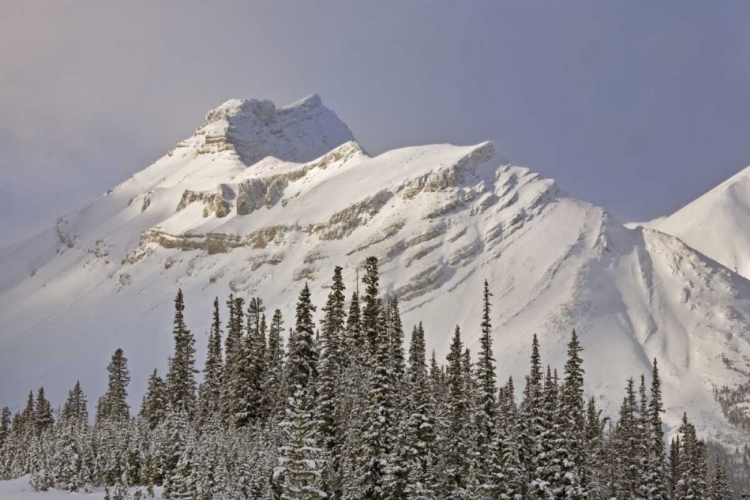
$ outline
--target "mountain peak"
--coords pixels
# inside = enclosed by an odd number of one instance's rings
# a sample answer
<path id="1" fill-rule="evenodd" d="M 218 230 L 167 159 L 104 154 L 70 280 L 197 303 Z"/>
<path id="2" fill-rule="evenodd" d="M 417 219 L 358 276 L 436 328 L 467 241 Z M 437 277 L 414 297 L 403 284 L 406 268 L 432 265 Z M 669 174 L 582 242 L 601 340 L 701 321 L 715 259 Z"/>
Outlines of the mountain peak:
<path id="1" fill-rule="evenodd" d="M 318 94 L 312 94 L 291 104 L 278 108 L 272 100 L 264 99 L 260 100 L 256 99 L 246 99 L 236 98 L 230 99 L 208 112 L 205 117 L 204 126 L 208 125 L 215 122 L 225 120 L 230 120 L 236 116 L 251 115 L 262 121 L 273 121 L 277 113 L 291 113 L 311 110 L 319 107 L 323 107 L 322 100 Z"/>
<path id="2" fill-rule="evenodd" d="M 251 166 L 269 155 L 285 161 L 306 162 L 321 156 L 344 143 L 353 141 L 354 137 L 344 122 L 332 111 L 323 105 L 322 100 L 316 93 L 287 106 L 277 107 L 271 100 L 243 99 L 231 99 L 208 112 L 202 126 L 198 128 L 194 137 L 201 153 L 219 153 L 226 151 L 234 152 L 245 165 Z"/>
<path id="3" fill-rule="evenodd" d="M 676 236 L 695 249 L 745 277 L 750 278 L 750 233 L 747 229 L 750 218 L 750 167 L 744 169 L 692 202 L 667 217 L 660 218 L 645 225 L 669 234 Z"/>

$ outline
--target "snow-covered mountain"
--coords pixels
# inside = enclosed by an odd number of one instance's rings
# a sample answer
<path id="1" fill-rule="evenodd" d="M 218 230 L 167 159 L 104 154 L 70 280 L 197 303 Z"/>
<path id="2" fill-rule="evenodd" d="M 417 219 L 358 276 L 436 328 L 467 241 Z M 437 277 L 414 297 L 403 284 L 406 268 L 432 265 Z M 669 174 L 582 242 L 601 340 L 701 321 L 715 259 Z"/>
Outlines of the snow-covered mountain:
<path id="1" fill-rule="evenodd" d="M 727 267 L 750 279 L 750 166 L 699 198 L 668 217 L 664 217 L 642 225 L 650 227 L 678 237 L 692 247 Z"/>
<path id="2" fill-rule="evenodd" d="M 671 236 L 649 228 L 628 229 L 598 207 L 567 196 L 552 181 L 498 158 L 490 142 L 471 146 L 436 145 L 405 148 L 372 157 L 365 153 L 336 115 L 314 97 L 278 110 L 268 101 L 231 101 L 208 113 L 205 124 L 161 159 L 82 209 L 59 219 L 56 226 L 30 239 L 0 251 L 0 402 L 22 404 L 25 392 L 42 384 L 57 403 L 78 377 L 93 401 L 104 391 L 106 365 L 113 349 L 124 348 L 133 372 L 130 403 L 137 406 L 152 367 L 164 369 L 171 346 L 172 299 L 178 286 L 186 293 L 186 322 L 197 334 L 202 359 L 213 297 L 262 295 L 269 309 L 281 307 L 289 326 L 293 318 L 293 305 L 304 281 L 309 282 L 316 304 L 322 305 L 335 264 L 344 266 L 349 287 L 354 288 L 356 269 L 369 254 L 380 257 L 383 289 L 399 296 L 406 328 L 424 320 L 429 344 L 443 358 L 455 323 L 460 324 L 471 348 L 477 350 L 482 282 L 489 279 L 494 296 L 495 351 L 501 377 L 526 375 L 532 334 L 539 334 L 545 362 L 561 368 L 571 330 L 576 328 L 584 345 L 589 393 L 602 395 L 609 411 L 614 412 L 622 397 L 626 378 L 650 372 L 650 360 L 657 357 L 662 368 L 668 424 L 675 426 L 685 410 L 702 430 L 732 440 L 731 430 L 712 397 L 712 387 L 739 384 L 750 365 L 750 283 Z"/>

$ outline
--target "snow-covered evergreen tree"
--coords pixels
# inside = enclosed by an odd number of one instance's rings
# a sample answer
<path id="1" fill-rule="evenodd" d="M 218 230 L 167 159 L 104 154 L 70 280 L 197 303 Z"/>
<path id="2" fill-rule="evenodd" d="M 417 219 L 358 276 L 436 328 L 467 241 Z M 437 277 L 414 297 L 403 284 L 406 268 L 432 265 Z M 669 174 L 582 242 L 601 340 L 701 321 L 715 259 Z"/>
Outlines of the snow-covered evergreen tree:
<path id="1" fill-rule="evenodd" d="M 147 421 L 151 429 L 154 429 L 165 420 L 168 403 L 168 399 L 166 383 L 159 375 L 156 368 L 149 377 L 147 390 L 142 402 L 140 416 Z"/>
<path id="2" fill-rule="evenodd" d="M 76 381 L 74 387 L 69 391 L 67 399 L 60 414 L 60 423 L 71 423 L 75 425 L 80 425 L 84 426 L 88 425 L 89 414 L 87 404 L 87 399 L 80 385 L 80 381 Z"/>
<path id="3" fill-rule="evenodd" d="M 357 292 L 353 292 L 351 299 L 347 317 L 346 327 L 344 332 L 343 351 L 344 355 L 342 360 L 344 365 L 344 369 L 348 368 L 350 365 L 363 362 L 364 360 L 363 356 L 365 351 L 362 346 L 366 346 L 362 332 L 361 323 L 361 313 L 359 297 Z"/>
<path id="4" fill-rule="evenodd" d="M 327 478 L 331 490 L 339 497 L 341 488 L 339 455 L 343 438 L 342 423 L 340 419 L 341 407 L 342 372 L 343 368 L 342 353 L 342 344 L 344 339 L 345 317 L 345 288 L 342 276 L 342 268 L 337 266 L 334 270 L 333 280 L 326 304 L 323 309 L 324 315 L 321 321 L 322 329 L 321 339 L 322 349 L 320 360 L 320 374 L 318 386 L 319 401 L 317 411 L 321 426 L 320 429 L 322 442 L 330 458 L 329 465 L 330 473 Z"/>
<path id="5" fill-rule="evenodd" d="M 711 483 L 709 493 L 708 500 L 731 500 L 733 497 L 732 492 L 730 489 L 727 475 L 722 466 L 718 464 Z"/>
<path id="6" fill-rule="evenodd" d="M 167 416 L 160 434 L 159 451 L 161 468 L 160 473 L 164 482 L 164 496 L 166 500 L 188 498 L 191 491 L 190 470 L 192 457 L 184 458 L 193 438 L 189 423 L 187 412 L 183 407 L 175 410 L 169 406 Z"/>
<path id="7" fill-rule="evenodd" d="M 492 480 L 496 487 L 494 491 L 497 498 L 504 500 L 519 500 L 523 498 L 526 491 L 526 485 L 527 475 L 522 458 L 522 443 L 521 438 L 523 427 L 515 401 L 515 391 L 513 379 L 509 378 L 506 384 L 500 389 L 498 399 L 498 415 L 495 440 L 493 444 L 493 459 L 491 465 Z"/>
<path id="8" fill-rule="evenodd" d="M 667 477 L 667 466 L 661 415 L 663 408 L 660 377 L 656 358 L 653 360 L 651 395 L 648 412 L 649 422 L 647 431 L 648 439 L 648 457 L 646 478 L 647 496 L 648 500 L 667 500 L 669 493 Z"/>
<path id="9" fill-rule="evenodd" d="M 393 376 L 397 390 L 404 379 L 406 369 L 404 351 L 404 332 L 397 298 L 394 296 L 388 297 L 386 315 L 386 329 L 390 344 L 390 353 Z"/>
<path id="10" fill-rule="evenodd" d="M 244 391 L 245 380 L 242 369 L 244 354 L 243 332 L 244 316 L 244 299 L 230 295 L 227 304 L 229 311 L 229 318 L 227 335 L 225 341 L 225 362 L 222 385 L 222 407 L 223 419 L 226 424 L 237 427 L 237 415 L 244 411 L 242 395 Z"/>
<path id="11" fill-rule="evenodd" d="M 204 375 L 203 380 L 199 388 L 199 422 L 204 425 L 211 420 L 219 418 L 221 414 L 221 397 L 223 364 L 221 338 L 222 334 L 218 298 L 213 302 L 213 318 L 208 341 L 207 356 L 203 371 Z"/>
<path id="12" fill-rule="evenodd" d="M 46 432 L 51 431 L 54 424 L 54 418 L 51 403 L 46 398 L 44 388 L 40 387 L 37 393 L 34 412 L 34 419 L 37 433 L 40 434 Z"/>
<path id="13" fill-rule="evenodd" d="M 596 399 L 592 396 L 588 402 L 586 414 L 585 451 L 587 458 L 586 465 L 583 472 L 582 479 L 584 486 L 589 493 L 589 498 L 595 500 L 599 499 L 604 500 L 608 499 L 608 493 L 606 468 L 604 425 L 606 421 L 602 421 L 602 411 L 597 408 Z"/>
<path id="14" fill-rule="evenodd" d="M 259 298 L 255 297 L 249 301 L 246 318 L 246 332 L 240 343 L 240 352 L 235 362 L 235 375 L 237 379 L 234 384 L 233 396 L 235 400 L 234 424 L 239 427 L 247 426 L 261 416 L 264 397 L 265 375 L 266 333 L 261 325 L 265 326 L 263 301 Z"/>
<path id="15" fill-rule="evenodd" d="M 316 401 L 316 385 L 318 374 L 319 353 L 316 346 L 315 337 L 315 325 L 313 319 L 313 313 L 316 309 L 311 300 L 311 294 L 306 282 L 298 300 L 296 307 L 296 320 L 293 338 L 290 342 L 287 374 L 291 395 L 301 389 L 311 395 L 312 402 Z"/>
<path id="16" fill-rule="evenodd" d="M 682 423 L 679 429 L 680 444 L 677 471 L 678 475 L 675 482 L 674 500 L 690 500 L 705 499 L 707 492 L 707 467 L 705 451 L 705 443 L 698 439 L 694 425 L 688 419 L 684 414 Z"/>
<path id="17" fill-rule="evenodd" d="M 99 400 L 97 411 L 97 424 L 101 423 L 105 421 L 112 422 L 127 422 L 130 417 L 130 410 L 127 400 L 128 393 L 127 390 L 130 380 L 130 373 L 127 364 L 127 360 L 122 349 L 117 349 L 112 356 L 111 361 L 107 368 L 108 374 L 108 386 L 107 391 L 103 397 Z"/>
<path id="18" fill-rule="evenodd" d="M 286 417 L 281 424 L 284 434 L 279 452 L 279 463 L 275 475 L 282 486 L 281 499 L 288 500 L 324 498 L 328 495 L 322 489 L 322 476 L 325 464 L 325 452 L 321 446 L 319 432 L 319 421 L 315 418 L 317 394 L 316 387 L 317 383 L 319 355 L 314 340 L 314 326 L 312 314 L 315 308 L 311 302 L 309 288 L 306 283 L 297 302 L 294 340 L 290 345 L 288 373 L 291 393 L 287 399 L 286 410 Z"/>
<path id="19" fill-rule="evenodd" d="M 386 499 L 390 491 L 389 476 L 392 469 L 392 456 L 395 426 L 395 381 L 393 376 L 391 342 L 385 326 L 386 320 L 381 301 L 378 297 L 379 274 L 377 258 L 367 258 L 363 280 L 366 285 L 362 323 L 362 329 L 366 334 L 370 349 L 370 358 L 367 363 L 367 398 L 364 404 L 364 412 L 362 428 L 362 445 L 359 469 L 356 474 L 361 494 L 368 498 L 377 499 Z"/>
<path id="20" fill-rule="evenodd" d="M 364 361 L 368 362 L 375 357 L 378 350 L 381 336 L 381 330 L 384 326 L 381 321 L 382 309 L 382 305 L 378 290 L 379 280 L 378 262 L 376 257 L 370 257 L 366 260 L 365 267 L 365 274 L 362 281 L 366 286 L 363 301 L 361 324 L 362 326 L 362 333 L 367 342 L 370 352 L 370 357 Z"/>
<path id="21" fill-rule="evenodd" d="M 327 494 L 323 490 L 323 480 L 322 476 L 325 464 L 325 452 L 320 446 L 320 438 L 318 434 L 318 423 L 315 419 L 312 410 L 314 404 L 311 400 L 311 394 L 303 389 L 299 388 L 294 395 L 290 397 L 287 406 L 287 416 L 281 425 L 284 432 L 283 443 L 279 450 L 280 455 L 277 473 L 279 477 L 283 478 L 281 499 L 286 500 L 302 500 L 326 498 Z"/>
<path id="22" fill-rule="evenodd" d="M 471 469 L 471 461 L 470 451 L 473 444 L 469 432 L 470 416 L 469 390 L 463 364 L 463 344 L 459 327 L 456 326 L 447 359 L 446 386 L 446 403 L 444 439 L 442 446 L 442 489 L 446 498 L 453 499 L 466 498 L 469 485 L 469 476 Z"/>
<path id="23" fill-rule="evenodd" d="M 7 406 L 2 408 L 0 412 L 0 450 L 2 450 L 3 446 L 7 440 L 10 434 L 11 430 L 11 410 Z"/>
<path id="24" fill-rule="evenodd" d="M 437 444 L 435 411 L 426 362 L 426 347 L 424 326 L 420 323 L 412 332 L 409 353 L 409 363 L 406 375 L 405 398 L 407 402 L 406 415 L 401 443 L 404 451 L 397 457 L 404 461 L 401 465 L 405 468 L 405 484 L 402 493 L 410 498 L 429 499 L 436 498 L 438 485 L 437 470 Z"/>
<path id="25" fill-rule="evenodd" d="M 568 346 L 568 357 L 565 367 L 565 374 L 560 397 L 560 409 L 558 422 L 560 427 L 561 444 L 556 451 L 556 458 L 559 462 L 561 469 L 561 478 L 560 485 L 565 494 L 561 497 L 571 500 L 585 498 L 587 494 L 583 487 L 581 478 L 586 459 L 584 443 L 585 432 L 584 393 L 584 371 L 580 354 L 583 349 L 574 330 Z"/>
<path id="26" fill-rule="evenodd" d="M 527 473 L 527 479 L 525 483 L 533 490 L 532 485 L 541 480 L 537 472 L 537 452 L 540 437 L 549 428 L 544 412 L 543 374 L 538 339 L 534 334 L 532 341 L 532 351 L 530 361 L 530 372 L 526 379 L 526 384 L 520 409 L 521 430 L 520 435 L 521 444 L 520 449 L 522 462 Z"/>
<path id="27" fill-rule="evenodd" d="M 492 490 L 496 487 L 492 478 L 492 446 L 495 441 L 497 418 L 497 392 L 495 360 L 492 351 L 492 328 L 490 316 L 490 299 L 489 282 L 485 280 L 484 285 L 479 358 L 477 365 L 478 398 L 476 419 L 477 433 L 477 454 L 479 458 L 479 468 L 478 475 L 484 489 Z"/>
<path id="28" fill-rule="evenodd" d="M 552 369 L 548 365 L 543 388 L 543 404 L 538 421 L 542 430 L 535 441 L 532 477 L 529 487 L 529 495 L 533 498 L 564 498 L 564 488 L 563 463 L 560 457 L 560 452 L 565 449 L 566 445 L 560 424 L 561 420 L 559 413 L 561 409 L 559 383 L 556 372 L 553 377 Z"/>
<path id="29" fill-rule="evenodd" d="M 179 289 L 175 298 L 175 313 L 173 326 L 174 348 L 173 356 L 170 360 L 167 376 L 167 389 L 170 404 L 174 412 L 185 412 L 191 418 L 196 407 L 195 354 L 195 339 L 192 333 L 187 327 L 184 320 L 184 297 L 181 289 Z"/>
<path id="30" fill-rule="evenodd" d="M 283 318 L 280 310 L 276 308 L 269 327 L 267 357 L 266 363 L 267 371 L 265 402 L 265 411 L 268 416 L 273 419 L 283 419 L 284 403 L 284 368 L 283 363 L 285 355 L 282 338 L 283 324 Z"/>

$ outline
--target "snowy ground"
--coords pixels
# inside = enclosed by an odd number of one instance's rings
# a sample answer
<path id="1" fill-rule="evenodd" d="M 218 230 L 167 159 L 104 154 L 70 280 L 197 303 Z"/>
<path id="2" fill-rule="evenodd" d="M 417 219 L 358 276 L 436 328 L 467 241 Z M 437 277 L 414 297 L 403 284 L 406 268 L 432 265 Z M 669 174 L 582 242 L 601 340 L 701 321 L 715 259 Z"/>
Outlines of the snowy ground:
<path id="1" fill-rule="evenodd" d="M 74 493 L 63 491 L 53 489 L 45 492 L 34 492 L 29 485 L 29 476 L 25 476 L 18 479 L 7 481 L 0 481 L 0 500 L 59 500 L 63 499 L 68 500 L 75 500 L 79 499 L 96 500 L 104 498 L 104 492 L 103 488 L 97 488 L 91 493 Z M 156 500 L 161 500 L 161 488 L 157 488 L 155 492 L 156 494 Z"/>

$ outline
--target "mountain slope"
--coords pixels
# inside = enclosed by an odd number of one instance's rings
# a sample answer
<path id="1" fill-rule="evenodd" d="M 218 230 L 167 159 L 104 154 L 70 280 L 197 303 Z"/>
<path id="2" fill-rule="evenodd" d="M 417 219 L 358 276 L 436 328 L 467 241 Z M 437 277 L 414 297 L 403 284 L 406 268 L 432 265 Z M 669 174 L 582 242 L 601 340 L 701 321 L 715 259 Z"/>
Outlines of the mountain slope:
<path id="1" fill-rule="evenodd" d="M 669 216 L 642 224 L 678 237 L 694 248 L 727 267 L 750 279 L 750 168 L 742 171 L 691 203 Z"/>
<path id="2" fill-rule="evenodd" d="M 576 328 L 584 345 L 589 392 L 601 395 L 610 413 L 619 405 L 626 378 L 650 371 L 650 360 L 657 356 L 662 368 L 668 424 L 676 426 L 683 411 L 690 412 L 700 429 L 736 440 L 712 397 L 712 386 L 737 385 L 750 357 L 750 282 L 697 253 L 676 238 L 650 229 L 629 230 L 596 206 L 568 197 L 550 180 L 496 158 L 491 143 L 468 146 L 435 145 L 405 148 L 370 157 L 354 142 L 345 126 L 315 98 L 293 106 L 282 130 L 250 118 L 221 125 L 225 140 L 207 140 L 220 134 L 207 131 L 227 109 L 247 111 L 234 100 L 209 113 L 205 125 L 166 156 L 83 209 L 60 219 L 53 229 L 0 252 L 0 401 L 21 404 L 26 390 L 41 384 L 57 399 L 80 377 L 92 401 L 103 392 L 108 355 L 117 347 L 124 348 L 132 367 L 131 404 L 137 405 L 153 366 L 163 370 L 171 347 L 172 297 L 179 286 L 186 293 L 186 321 L 196 334 L 202 360 L 213 297 L 261 295 L 270 309 L 281 307 L 289 327 L 293 317 L 293 305 L 304 281 L 309 281 L 315 303 L 322 306 L 334 265 L 343 265 L 350 293 L 358 267 L 369 254 L 381 258 L 382 287 L 399 297 L 406 328 L 423 319 L 430 345 L 443 358 L 455 323 L 460 323 L 473 352 L 478 348 L 481 283 L 489 278 L 494 296 L 495 352 L 501 376 L 524 380 L 532 334 L 539 333 L 545 362 L 561 368 L 571 329 Z"/>

